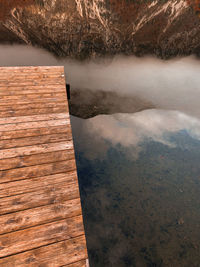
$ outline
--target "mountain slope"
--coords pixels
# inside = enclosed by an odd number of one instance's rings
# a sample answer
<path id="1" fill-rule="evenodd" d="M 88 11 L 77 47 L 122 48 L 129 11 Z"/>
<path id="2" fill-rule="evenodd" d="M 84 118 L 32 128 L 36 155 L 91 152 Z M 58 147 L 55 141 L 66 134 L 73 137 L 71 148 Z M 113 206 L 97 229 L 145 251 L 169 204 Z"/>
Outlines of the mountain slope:
<path id="1" fill-rule="evenodd" d="M 69 56 L 75 58 L 82 59 L 99 56 L 112 55 L 121 53 L 130 54 L 141 56 L 145 54 L 154 54 L 159 57 L 164 58 L 169 58 L 179 55 L 200 54 L 200 20 L 197 14 L 197 6 L 194 4 L 198 1 L 180 0 L 173 0 L 166 1 L 155 0 L 153 1 L 117 0 L 38 0 L 34 4 L 30 3 L 24 6 L 19 5 L 11 8 L 9 16 L 1 20 L 0 27 L 0 33 L 9 32 L 8 37 L 3 41 L 16 41 L 24 43 L 36 45 L 47 49 L 60 57 Z"/>

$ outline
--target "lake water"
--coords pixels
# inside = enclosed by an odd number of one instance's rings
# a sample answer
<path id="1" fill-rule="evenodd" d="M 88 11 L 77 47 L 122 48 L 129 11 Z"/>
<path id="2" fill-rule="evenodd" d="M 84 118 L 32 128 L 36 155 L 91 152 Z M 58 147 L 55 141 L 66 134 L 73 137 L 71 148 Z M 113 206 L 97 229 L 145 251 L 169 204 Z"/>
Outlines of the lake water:
<path id="1" fill-rule="evenodd" d="M 83 211 L 91 266 L 115 266 L 119 267 L 126 266 L 186 266 L 200 266 L 200 166 L 199 162 L 200 156 L 200 121 L 179 112 L 156 110 L 151 110 L 135 114 L 123 114 L 100 116 L 87 120 L 72 117 L 72 123 Z"/>
<path id="2" fill-rule="evenodd" d="M 101 115 L 87 120 L 71 117 L 84 219 L 91 267 L 157 267 L 161 266 L 172 267 L 200 267 L 200 125 L 200 111 L 199 107 L 200 91 L 200 81 L 199 77 L 200 61 L 192 57 L 165 61 L 161 61 L 154 58 L 139 59 L 134 57 L 122 57 L 96 62 L 76 62 L 69 60 L 58 60 L 48 53 L 31 47 L 13 46 L 0 46 L 0 63 L 5 66 L 28 65 L 65 65 L 67 81 L 71 84 L 71 88 L 112 91 L 122 95 L 135 96 L 150 102 L 157 109 L 147 110 L 132 114 Z"/>

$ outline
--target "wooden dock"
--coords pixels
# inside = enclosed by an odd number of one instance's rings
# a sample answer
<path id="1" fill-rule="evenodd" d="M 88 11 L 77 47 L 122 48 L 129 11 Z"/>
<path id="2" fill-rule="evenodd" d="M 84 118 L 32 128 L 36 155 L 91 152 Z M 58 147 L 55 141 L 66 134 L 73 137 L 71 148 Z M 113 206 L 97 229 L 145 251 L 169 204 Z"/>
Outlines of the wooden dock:
<path id="1" fill-rule="evenodd" d="M 4 68 L 0 67 L 0 74 L 0 267 L 7 267 L 57 267 L 61 266 L 74 267 L 84 267 L 88 266 L 86 246 L 75 161 L 65 84 L 64 67 L 16 67 Z"/>

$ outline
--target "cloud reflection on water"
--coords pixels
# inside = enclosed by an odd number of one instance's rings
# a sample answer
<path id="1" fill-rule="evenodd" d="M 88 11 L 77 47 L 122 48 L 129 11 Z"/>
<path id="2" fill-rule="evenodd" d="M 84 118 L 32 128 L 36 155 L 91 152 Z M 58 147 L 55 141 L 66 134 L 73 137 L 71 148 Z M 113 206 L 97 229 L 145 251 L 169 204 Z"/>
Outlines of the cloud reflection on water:
<path id="1" fill-rule="evenodd" d="M 72 117 L 73 133 L 75 134 L 81 132 L 81 136 L 79 135 L 80 142 L 84 147 L 85 150 L 88 145 L 91 147 L 93 143 L 98 143 L 98 148 L 96 148 L 96 157 L 98 157 L 100 152 L 105 151 L 112 145 L 113 146 L 121 145 L 122 147 L 127 148 L 131 146 L 135 147 L 135 152 L 137 153 L 141 150 L 142 144 L 146 141 L 150 141 L 159 142 L 170 147 L 176 147 L 176 143 L 169 138 L 171 136 L 183 130 L 191 137 L 200 140 L 200 120 L 194 117 L 190 116 L 178 111 L 170 111 L 153 109 L 131 114 L 100 115 L 90 119 L 86 120 L 79 119 Z M 95 147 L 93 147 L 93 154 L 95 150 Z"/>

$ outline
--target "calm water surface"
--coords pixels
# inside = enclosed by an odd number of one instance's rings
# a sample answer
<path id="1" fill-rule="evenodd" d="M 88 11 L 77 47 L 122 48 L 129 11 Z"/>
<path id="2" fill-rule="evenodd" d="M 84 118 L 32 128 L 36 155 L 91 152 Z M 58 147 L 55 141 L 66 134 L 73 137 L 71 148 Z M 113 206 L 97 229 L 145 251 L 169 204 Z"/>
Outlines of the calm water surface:
<path id="1" fill-rule="evenodd" d="M 81 194 L 84 217 L 91 267 L 108 266 L 118 267 L 127 266 L 186 266 L 200 266 L 200 137 L 200 124 L 199 120 L 179 112 L 155 110 L 151 110 L 133 114 L 119 114 L 110 116 L 98 116 L 88 120 L 84 120 L 72 117 L 72 124 Z"/>

